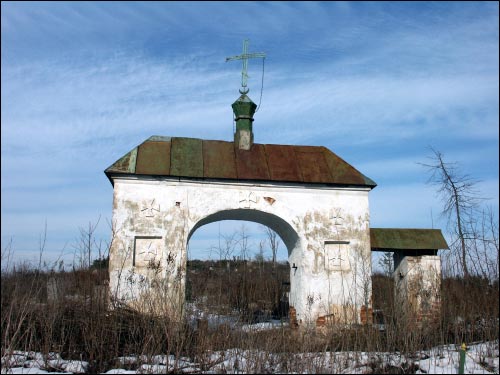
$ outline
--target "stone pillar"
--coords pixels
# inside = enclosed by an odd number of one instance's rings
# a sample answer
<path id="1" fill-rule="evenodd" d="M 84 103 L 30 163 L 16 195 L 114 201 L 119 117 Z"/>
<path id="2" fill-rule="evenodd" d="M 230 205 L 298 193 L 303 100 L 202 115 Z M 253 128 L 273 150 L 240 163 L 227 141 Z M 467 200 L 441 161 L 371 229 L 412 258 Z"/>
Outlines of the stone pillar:
<path id="1" fill-rule="evenodd" d="M 411 325 L 415 324 L 421 327 L 424 322 L 428 323 L 438 321 L 440 317 L 440 299 L 441 277 L 441 260 L 439 256 L 435 255 L 423 255 L 411 256 L 404 253 L 395 253 L 395 270 L 393 275 L 395 284 L 395 299 L 396 307 L 402 310 L 397 312 L 400 320 L 407 319 L 407 323 Z"/>
<path id="2" fill-rule="evenodd" d="M 48 279 L 47 284 L 47 301 L 50 303 L 55 303 L 60 301 L 63 296 L 62 287 L 60 280 L 53 276 L 52 276 Z"/>

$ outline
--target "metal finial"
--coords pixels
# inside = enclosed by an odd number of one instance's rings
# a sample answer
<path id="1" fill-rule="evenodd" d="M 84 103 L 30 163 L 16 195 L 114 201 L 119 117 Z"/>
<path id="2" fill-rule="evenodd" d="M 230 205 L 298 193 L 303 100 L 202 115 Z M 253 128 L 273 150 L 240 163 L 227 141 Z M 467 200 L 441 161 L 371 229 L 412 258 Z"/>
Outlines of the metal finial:
<path id="1" fill-rule="evenodd" d="M 242 60 L 243 65 L 242 68 L 242 79 L 241 84 L 242 88 L 238 91 L 242 94 L 246 94 L 250 91 L 247 87 L 248 72 L 247 74 L 248 66 L 248 58 L 258 58 L 260 57 L 265 58 L 266 54 L 261 52 L 255 53 L 248 53 L 248 46 L 249 40 L 245 39 L 243 43 L 243 54 L 225 58 L 227 59 L 225 61 Z"/>

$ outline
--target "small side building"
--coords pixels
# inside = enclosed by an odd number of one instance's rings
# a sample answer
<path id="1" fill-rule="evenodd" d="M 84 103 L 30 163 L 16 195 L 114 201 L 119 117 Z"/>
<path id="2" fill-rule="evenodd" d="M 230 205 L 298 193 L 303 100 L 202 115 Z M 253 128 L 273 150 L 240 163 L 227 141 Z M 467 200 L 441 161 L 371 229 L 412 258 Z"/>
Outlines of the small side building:
<path id="1" fill-rule="evenodd" d="M 370 228 L 371 251 L 392 252 L 394 259 L 394 267 L 393 276 L 395 288 L 395 305 L 398 309 L 398 319 L 407 319 L 409 323 L 414 322 L 418 324 L 434 321 L 440 317 L 441 261 L 438 250 L 449 249 L 440 229 L 405 229 L 383 228 Z"/>

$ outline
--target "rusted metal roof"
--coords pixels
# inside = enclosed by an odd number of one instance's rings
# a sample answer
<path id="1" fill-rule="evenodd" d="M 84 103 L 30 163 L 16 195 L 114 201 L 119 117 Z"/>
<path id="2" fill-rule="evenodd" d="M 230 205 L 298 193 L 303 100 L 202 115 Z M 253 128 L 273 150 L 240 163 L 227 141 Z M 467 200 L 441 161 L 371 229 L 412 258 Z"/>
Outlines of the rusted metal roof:
<path id="1" fill-rule="evenodd" d="M 131 174 L 135 173 L 136 169 L 136 160 L 137 156 L 138 148 L 136 147 L 128 153 L 118 160 L 115 163 L 105 170 L 105 172 L 108 177 L 112 173 L 126 173 Z"/>
<path id="2" fill-rule="evenodd" d="M 277 180 L 284 181 L 299 181 L 303 179 L 300 169 L 298 165 L 294 149 L 292 147 L 283 145 L 266 145 L 265 149 L 266 151 L 268 168 L 269 168 L 270 179 L 277 181 Z"/>
<path id="3" fill-rule="evenodd" d="M 264 145 L 260 144 L 253 144 L 250 150 L 242 150 L 235 147 L 235 154 L 237 173 L 238 179 L 243 180 L 271 180 L 269 173 L 265 152 Z"/>
<path id="4" fill-rule="evenodd" d="M 166 175 L 170 174 L 170 156 L 171 144 L 170 142 L 152 141 L 146 141 L 138 147 L 138 154 L 136 163 L 135 174 L 161 175 Z"/>
<path id="5" fill-rule="evenodd" d="M 171 167 L 170 176 L 188 177 L 203 177 L 203 162 L 202 141 L 201 139 L 187 138 L 172 138 L 171 143 L 171 153 L 170 157 Z"/>
<path id="6" fill-rule="evenodd" d="M 311 146 L 293 146 L 296 156 L 298 165 L 302 173 L 303 181 L 307 183 L 335 183 L 335 181 L 332 177 L 324 156 L 324 148 Z"/>
<path id="7" fill-rule="evenodd" d="M 382 228 L 370 228 L 370 233 L 371 247 L 372 251 L 424 250 L 428 250 L 449 249 L 448 245 L 442 234 L 441 230 L 437 229 L 404 229 Z"/>
<path id="8" fill-rule="evenodd" d="M 104 171 L 112 183 L 111 176 L 126 174 L 164 176 L 215 179 L 246 180 L 305 183 L 336 185 L 349 185 L 375 187 L 377 184 L 325 147 L 263 144 L 253 144 L 250 150 L 242 150 L 235 148 L 233 142 L 206 140 L 190 138 L 153 136 L 124 156 Z"/>
<path id="9" fill-rule="evenodd" d="M 345 161 L 337 155 L 324 147 L 322 148 L 325 150 L 324 154 L 328 167 L 330 171 L 334 171 L 332 174 L 335 183 L 340 183 L 340 181 L 344 181 L 354 185 L 361 185 L 376 186 L 375 182 L 366 176 L 362 174 L 351 165 Z"/>
<path id="10" fill-rule="evenodd" d="M 203 140 L 203 177 L 209 178 L 238 179 L 236 168 L 235 153 L 235 147 L 230 142 Z"/>

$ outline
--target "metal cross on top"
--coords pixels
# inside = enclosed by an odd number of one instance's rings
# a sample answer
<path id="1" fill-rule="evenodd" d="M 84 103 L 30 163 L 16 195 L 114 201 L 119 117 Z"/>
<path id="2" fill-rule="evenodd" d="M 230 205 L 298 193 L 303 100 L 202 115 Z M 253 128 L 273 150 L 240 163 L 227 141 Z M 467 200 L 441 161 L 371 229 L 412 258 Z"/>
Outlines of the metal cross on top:
<path id="1" fill-rule="evenodd" d="M 226 62 L 236 60 L 243 60 L 242 75 L 242 89 L 239 90 L 241 94 L 246 94 L 249 90 L 247 87 L 247 83 L 248 73 L 247 75 L 248 59 L 251 58 L 258 58 L 260 57 L 265 58 L 265 53 L 260 52 L 256 53 L 248 53 L 248 44 L 249 40 L 245 39 L 243 43 L 243 53 L 240 55 L 229 57 L 226 58 Z"/>

